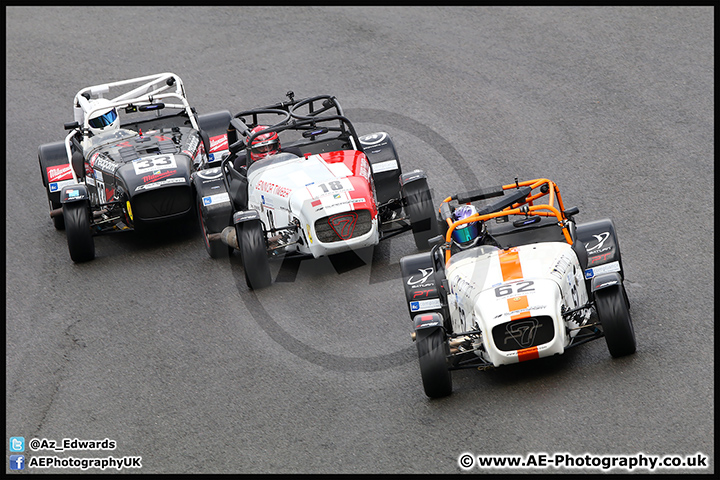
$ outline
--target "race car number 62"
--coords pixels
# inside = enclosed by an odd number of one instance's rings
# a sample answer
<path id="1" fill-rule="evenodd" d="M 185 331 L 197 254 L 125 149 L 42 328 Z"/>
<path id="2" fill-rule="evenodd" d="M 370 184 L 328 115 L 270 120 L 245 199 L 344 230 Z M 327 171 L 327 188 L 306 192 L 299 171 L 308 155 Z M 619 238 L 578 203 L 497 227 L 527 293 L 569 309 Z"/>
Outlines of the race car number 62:
<path id="1" fill-rule="evenodd" d="M 496 288 L 495 291 L 496 297 L 501 297 L 513 294 L 515 291 L 519 294 L 533 292 L 534 288 L 531 286 L 535 283 L 532 281 L 524 281 L 518 283 L 514 285 L 503 285 Z M 517 287 L 517 289 L 514 288 Z"/>

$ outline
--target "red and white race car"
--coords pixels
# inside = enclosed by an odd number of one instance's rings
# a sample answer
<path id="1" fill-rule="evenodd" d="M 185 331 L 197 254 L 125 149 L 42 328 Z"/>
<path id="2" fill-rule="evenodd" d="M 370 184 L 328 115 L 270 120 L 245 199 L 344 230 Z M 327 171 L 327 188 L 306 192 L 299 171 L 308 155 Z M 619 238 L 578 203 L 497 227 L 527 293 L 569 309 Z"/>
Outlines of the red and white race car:
<path id="1" fill-rule="evenodd" d="M 295 101 L 290 91 L 289 101 L 236 114 L 230 123 L 227 135 L 229 155 L 220 160 L 213 158 L 196 173 L 195 182 L 205 244 L 211 258 L 226 256 L 231 249 L 240 249 L 248 285 L 252 288 L 262 288 L 272 283 L 268 259 L 280 255 L 319 257 L 375 245 L 383 239 L 412 229 L 417 248 L 429 249 L 428 240 L 439 232 L 426 174 L 419 169 L 404 174 L 389 134 L 381 132 L 359 137 L 334 96 L 323 95 Z M 280 148 L 258 159 L 254 151 L 270 143 L 267 139 L 279 140 Z M 225 139 L 210 139 L 222 145 Z"/>

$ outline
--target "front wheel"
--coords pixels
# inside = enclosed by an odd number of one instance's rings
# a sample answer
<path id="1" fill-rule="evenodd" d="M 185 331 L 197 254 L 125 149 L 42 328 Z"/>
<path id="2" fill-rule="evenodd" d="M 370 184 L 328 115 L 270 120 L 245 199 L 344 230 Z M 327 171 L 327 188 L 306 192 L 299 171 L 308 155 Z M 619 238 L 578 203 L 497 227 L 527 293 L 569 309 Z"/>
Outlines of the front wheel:
<path id="1" fill-rule="evenodd" d="M 427 335 L 421 336 L 416 340 L 420 367 L 424 390 L 427 396 L 431 398 L 438 398 L 450 395 L 452 391 L 452 380 L 451 373 L 448 367 L 446 358 L 449 352 L 449 348 L 444 333 L 441 329 L 437 329 Z"/>
<path id="2" fill-rule="evenodd" d="M 63 204 L 63 215 L 69 251 L 72 260 L 77 263 L 89 261 L 95 258 L 95 247 L 91 229 L 90 228 L 90 210 L 87 202 L 75 202 Z"/>
<path id="3" fill-rule="evenodd" d="M 236 230 L 243 266 L 248 287 L 255 290 L 267 287 L 271 284 L 272 280 L 267 253 L 267 249 L 264 231 L 261 223 L 258 219 L 236 224 Z"/>
<path id="4" fill-rule="evenodd" d="M 619 357 L 631 354 L 636 351 L 636 343 L 633 325 L 628 308 L 628 303 L 622 288 L 609 287 L 595 292 L 595 305 L 599 320 L 603 328 L 605 338 L 610 354 L 614 357 Z"/>
<path id="5" fill-rule="evenodd" d="M 404 185 L 402 189 L 406 204 L 405 209 L 406 213 L 410 220 L 414 239 L 416 246 L 419 250 L 426 250 L 430 248 L 428 240 L 439 234 L 439 227 L 436 219 L 435 212 L 430 190 L 427 184 L 427 180 L 423 178 Z"/>

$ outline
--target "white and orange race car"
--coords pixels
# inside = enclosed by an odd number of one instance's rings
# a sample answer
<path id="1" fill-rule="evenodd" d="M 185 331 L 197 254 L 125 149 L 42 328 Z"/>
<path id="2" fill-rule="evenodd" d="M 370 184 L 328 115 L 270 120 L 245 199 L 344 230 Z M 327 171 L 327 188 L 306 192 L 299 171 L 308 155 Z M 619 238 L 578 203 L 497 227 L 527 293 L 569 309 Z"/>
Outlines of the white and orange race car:
<path id="1" fill-rule="evenodd" d="M 446 396 L 452 393 L 451 371 L 463 368 L 491 368 L 561 354 L 567 349 L 604 336 L 611 355 L 617 357 L 635 353 L 636 344 L 626 291 L 621 256 L 613 222 L 609 218 L 576 225 L 577 207 L 565 210 L 558 186 L 546 178 L 514 183 L 456 195 L 445 199 L 438 210 L 447 232 L 431 240 L 434 245 L 430 252 L 403 257 L 400 261 L 408 309 L 413 321 L 412 336 L 417 345 L 422 379 L 426 395 L 432 398 Z M 475 206 L 482 199 L 486 205 Z"/>

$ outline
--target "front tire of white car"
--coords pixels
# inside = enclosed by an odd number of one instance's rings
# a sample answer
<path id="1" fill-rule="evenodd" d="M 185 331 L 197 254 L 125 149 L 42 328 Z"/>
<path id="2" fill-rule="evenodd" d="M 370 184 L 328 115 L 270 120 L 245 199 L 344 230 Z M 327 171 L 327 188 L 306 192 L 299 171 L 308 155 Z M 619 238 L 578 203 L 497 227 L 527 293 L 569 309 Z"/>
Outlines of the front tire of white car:
<path id="1" fill-rule="evenodd" d="M 250 289 L 257 290 L 269 286 L 272 282 L 272 278 L 270 270 L 264 231 L 260 220 L 250 220 L 236 225 L 236 231 L 244 270 L 247 284 Z"/>
<path id="2" fill-rule="evenodd" d="M 622 288 L 618 287 L 611 287 L 596 291 L 594 294 L 595 298 L 595 305 L 599 320 L 603 328 L 605 338 L 610 354 L 614 357 L 621 357 L 626 355 L 633 354 L 636 350 L 636 342 L 634 330 L 628 307 L 628 303 Z"/>
<path id="3" fill-rule="evenodd" d="M 449 353 L 449 348 L 443 330 L 438 328 L 428 334 L 418 336 L 416 340 L 420 367 L 424 390 L 426 395 L 431 398 L 439 398 L 447 396 L 452 393 L 452 380 L 451 373 L 448 367 L 446 358 Z"/>

